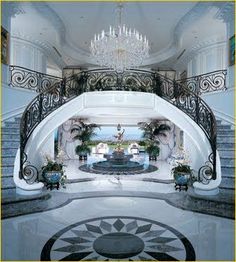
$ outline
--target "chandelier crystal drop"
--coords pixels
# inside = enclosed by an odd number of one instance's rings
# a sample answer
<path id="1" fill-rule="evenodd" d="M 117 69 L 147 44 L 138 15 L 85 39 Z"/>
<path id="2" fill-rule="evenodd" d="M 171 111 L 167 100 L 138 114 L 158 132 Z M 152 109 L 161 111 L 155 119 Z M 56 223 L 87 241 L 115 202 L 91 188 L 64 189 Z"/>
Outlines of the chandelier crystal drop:
<path id="1" fill-rule="evenodd" d="M 142 36 L 137 30 L 128 28 L 124 25 L 121 25 L 121 11 L 122 5 L 119 5 L 120 13 L 120 22 L 118 26 L 114 27 L 110 26 L 109 31 L 105 32 L 103 29 L 101 33 L 94 36 L 94 40 L 92 40 L 90 48 L 92 55 L 98 64 L 106 67 L 111 68 L 118 72 L 123 72 L 124 70 L 137 67 L 141 65 L 145 59 L 149 57 L 149 45 L 146 36 Z"/>

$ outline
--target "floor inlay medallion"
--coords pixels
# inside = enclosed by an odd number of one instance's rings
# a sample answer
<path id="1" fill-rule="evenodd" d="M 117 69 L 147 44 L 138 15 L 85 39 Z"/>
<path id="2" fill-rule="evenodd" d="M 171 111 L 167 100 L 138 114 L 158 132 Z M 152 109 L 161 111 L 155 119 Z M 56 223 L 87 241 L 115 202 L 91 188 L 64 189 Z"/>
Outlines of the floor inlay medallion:
<path id="1" fill-rule="evenodd" d="M 134 260 L 151 260 L 174 261 L 182 260 L 191 261 L 195 260 L 195 252 L 189 240 L 177 230 L 165 224 L 155 221 L 143 218 L 120 216 L 114 216 L 110 217 L 103 217 L 82 221 L 71 225 L 59 231 L 48 240 L 41 253 L 41 260 L 45 261 L 56 260 L 72 261 L 85 260 L 110 260 L 121 259 L 133 261 Z"/>

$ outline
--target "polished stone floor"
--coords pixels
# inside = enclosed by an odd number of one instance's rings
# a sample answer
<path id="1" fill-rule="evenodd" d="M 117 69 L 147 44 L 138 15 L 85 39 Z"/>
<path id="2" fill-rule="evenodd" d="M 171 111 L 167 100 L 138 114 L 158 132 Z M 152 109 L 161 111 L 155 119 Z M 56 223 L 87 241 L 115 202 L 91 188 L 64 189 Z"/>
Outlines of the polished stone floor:
<path id="1" fill-rule="evenodd" d="M 122 175 L 106 175 L 87 173 L 80 171 L 78 161 L 67 161 L 66 173 L 70 183 L 59 190 L 47 191 L 49 196 L 39 200 L 22 202 L 6 205 L 3 210 L 5 219 L 2 220 L 2 260 L 41 260 L 45 261 L 56 260 L 78 261 L 83 260 L 157 260 L 162 261 L 189 260 L 211 260 L 234 261 L 234 220 L 226 217 L 233 217 L 222 209 L 219 202 L 213 202 L 189 199 L 187 192 L 176 192 L 170 173 L 170 166 L 165 162 L 153 162 L 158 167 L 158 171 L 146 174 L 138 174 L 130 176 Z M 221 204 L 225 209 L 225 203 Z"/>
<path id="2" fill-rule="evenodd" d="M 143 198 L 121 197 L 98 197 L 71 201 L 68 205 L 49 211 L 6 219 L 2 223 L 2 260 L 103 260 L 112 260 L 116 259 L 135 260 L 233 260 L 234 246 L 234 220 L 186 211 L 168 205 L 165 201 Z"/>
<path id="3" fill-rule="evenodd" d="M 158 168 L 158 170 L 151 172 L 138 174 L 126 175 L 121 175 L 119 176 L 123 179 L 134 180 L 153 179 L 165 181 L 172 181 L 173 177 L 171 173 L 171 165 L 170 165 L 165 161 L 150 161 L 149 163 L 154 166 Z M 85 172 L 79 169 L 79 167 L 84 165 L 88 163 L 86 162 L 80 162 L 77 160 L 66 160 L 68 161 L 64 161 L 65 167 L 65 175 L 66 173 L 68 179 L 70 180 L 77 179 L 83 179 L 85 178 L 90 179 L 95 178 L 102 179 L 111 177 L 108 173 L 106 176 L 106 173 L 102 174 L 91 173 Z"/>

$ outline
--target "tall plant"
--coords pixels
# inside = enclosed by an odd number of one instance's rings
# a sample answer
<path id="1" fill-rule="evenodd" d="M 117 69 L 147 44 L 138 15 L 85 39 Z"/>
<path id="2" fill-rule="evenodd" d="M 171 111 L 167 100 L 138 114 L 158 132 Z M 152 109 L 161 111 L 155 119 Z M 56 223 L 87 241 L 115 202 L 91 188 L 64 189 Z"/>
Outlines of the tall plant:
<path id="1" fill-rule="evenodd" d="M 159 141 L 156 139 L 160 136 L 162 136 L 166 137 L 166 131 L 169 131 L 171 127 L 166 124 L 161 123 L 161 121 L 159 120 L 154 120 L 149 123 L 143 122 L 138 123 L 139 129 L 141 129 L 143 132 L 142 137 L 144 140 L 145 145 L 146 147 L 146 151 L 151 157 L 155 157 L 159 155 L 160 148 L 159 147 Z"/>
<path id="2" fill-rule="evenodd" d="M 93 123 L 89 124 L 86 124 L 82 121 L 80 121 L 78 125 L 75 127 L 71 129 L 71 133 L 76 132 L 76 134 L 74 137 L 75 140 L 79 140 L 81 143 L 81 144 L 76 146 L 75 151 L 77 155 L 85 155 L 88 153 L 90 153 L 89 143 L 91 140 L 96 134 L 95 129 L 97 128 L 101 129 L 99 128 L 101 127 Z"/>

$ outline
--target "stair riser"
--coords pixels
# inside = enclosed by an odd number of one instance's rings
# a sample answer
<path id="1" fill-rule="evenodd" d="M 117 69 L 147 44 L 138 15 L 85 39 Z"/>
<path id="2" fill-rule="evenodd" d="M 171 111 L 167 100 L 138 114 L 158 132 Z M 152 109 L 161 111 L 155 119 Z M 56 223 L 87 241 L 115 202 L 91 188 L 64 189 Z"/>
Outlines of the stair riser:
<path id="1" fill-rule="evenodd" d="M 221 167 L 222 177 L 225 176 L 234 176 L 234 171 L 235 173 L 234 168 L 235 167 Z"/>
<path id="2" fill-rule="evenodd" d="M 20 129 L 18 128 L 9 128 L 3 127 L 2 129 L 2 133 L 5 134 L 20 134 Z"/>
<path id="3" fill-rule="evenodd" d="M 232 136 L 230 135 L 234 136 L 234 130 L 229 130 L 225 131 L 224 129 L 224 131 L 220 130 L 217 130 L 217 134 L 220 135 L 228 135 Z"/>
<path id="4" fill-rule="evenodd" d="M 234 149 L 235 146 L 234 143 L 217 143 L 217 148 L 220 149 Z"/>
<path id="5" fill-rule="evenodd" d="M 20 126 L 20 123 L 12 122 L 4 122 L 4 127 L 9 128 L 18 128 L 19 130 Z"/>
<path id="6" fill-rule="evenodd" d="M 12 177 L 8 177 L 10 178 L 2 178 L 1 182 L 2 181 L 1 187 L 2 189 L 13 188 L 15 187 L 15 184 Z"/>
<path id="7" fill-rule="evenodd" d="M 5 176 L 3 175 L 8 175 L 13 174 L 13 166 L 7 166 L 9 167 L 4 167 L 0 168 L 2 169 L 2 175 Z"/>
<path id="8" fill-rule="evenodd" d="M 2 156 L 10 156 L 15 157 L 17 152 L 17 148 L 3 148 L 2 151 Z"/>
<path id="9" fill-rule="evenodd" d="M 221 165 L 224 166 L 229 166 L 234 167 L 235 165 L 235 160 L 233 159 L 227 159 L 223 158 L 222 160 L 221 158 Z"/>
<path id="10" fill-rule="evenodd" d="M 2 141 L 7 140 L 11 140 L 11 139 L 20 141 L 20 135 L 18 134 L 3 134 L 2 137 Z"/>
<path id="11" fill-rule="evenodd" d="M 19 147 L 20 143 L 19 141 L 2 141 L 2 148 L 15 148 Z"/>
<path id="12" fill-rule="evenodd" d="M 220 187 L 226 188 L 229 189 L 234 189 L 234 184 L 235 182 L 234 177 L 230 178 L 226 178 L 222 177 L 222 181 L 220 185 Z"/>
<path id="13" fill-rule="evenodd" d="M 230 136 L 220 137 L 218 135 L 217 139 L 217 143 L 234 143 L 235 141 L 234 136 Z"/>
<path id="14" fill-rule="evenodd" d="M 219 150 L 219 153 L 220 157 L 229 157 L 234 158 L 235 157 L 234 150 Z"/>
<path id="15" fill-rule="evenodd" d="M 14 165 L 15 157 L 2 157 L 2 166 L 9 165 Z"/>

